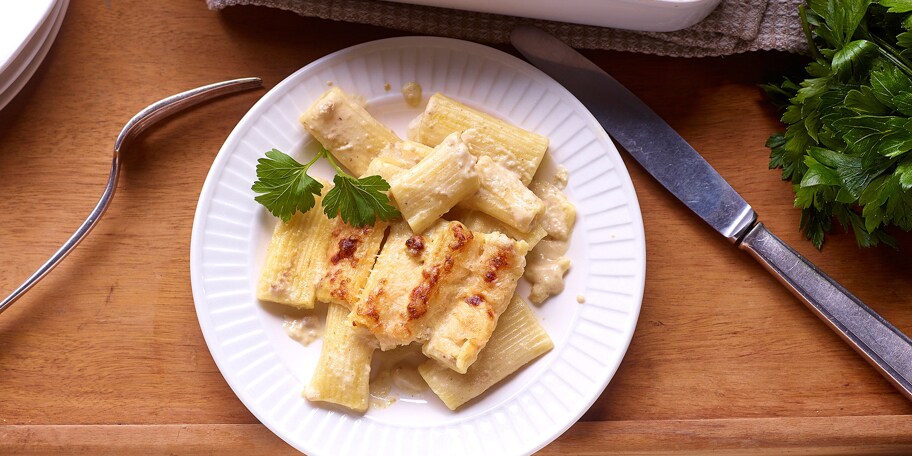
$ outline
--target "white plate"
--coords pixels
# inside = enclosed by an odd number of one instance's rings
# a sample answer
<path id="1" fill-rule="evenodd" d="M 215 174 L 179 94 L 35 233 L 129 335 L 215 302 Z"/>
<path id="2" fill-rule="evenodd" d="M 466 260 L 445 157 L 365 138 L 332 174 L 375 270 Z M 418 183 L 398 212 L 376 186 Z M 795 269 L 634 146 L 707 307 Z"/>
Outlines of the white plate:
<path id="1" fill-rule="evenodd" d="M 30 79 L 43 61 L 55 39 L 63 21 L 70 0 L 61 0 L 54 3 L 53 8 L 35 33 L 31 40 L 25 47 L 21 49 L 17 56 L 9 62 L 7 67 L 0 74 L 0 109 L 2 109 L 14 98 Z"/>
<path id="2" fill-rule="evenodd" d="M 389 0 L 391 1 L 516 16 L 597 26 L 633 30 L 659 32 L 668 32 L 687 28 L 701 21 L 715 9 L 721 0 L 524 0 Z"/>
<path id="3" fill-rule="evenodd" d="M 0 74 L 4 71 L 10 64 L 35 38 L 41 25 L 46 22 L 57 2 L 53 0 L 7 0 L 0 2 Z"/>
<path id="4" fill-rule="evenodd" d="M 217 155 L 203 188 L 194 221 L 191 245 L 191 281 L 199 322 L 213 358 L 232 389 L 258 419 L 294 447 L 311 455 L 405 455 L 526 454 L 543 447 L 572 425 L 598 397 L 615 372 L 630 341 L 640 309 L 645 273 L 645 248 L 642 222 L 634 189 L 622 161 L 611 141 L 587 110 L 560 85 L 530 65 L 508 54 L 477 44 L 445 38 L 409 37 L 375 41 L 339 51 L 303 68 L 273 88 L 241 120 Z M 426 95 L 439 91 L 551 138 L 551 155 L 570 170 L 568 193 L 580 211 L 569 254 L 573 262 L 565 292 L 534 309 L 556 345 L 553 350 L 457 412 L 451 412 L 432 394 L 405 398 L 385 409 L 372 409 L 363 416 L 320 407 L 303 400 L 299 395 L 312 374 L 321 347 L 319 341 L 305 348 L 288 338 L 281 329 L 283 307 L 255 300 L 255 285 L 275 219 L 254 201 L 250 187 L 255 177 L 255 161 L 273 147 L 303 159 L 315 145 L 296 119 L 326 89 L 330 81 L 347 91 L 366 97 L 369 111 L 400 134 L 422 108 L 407 107 L 398 88 L 410 80 L 422 84 Z M 585 305 L 575 301 L 579 294 L 586 296 Z M 317 171 L 329 178 L 326 167 Z"/>

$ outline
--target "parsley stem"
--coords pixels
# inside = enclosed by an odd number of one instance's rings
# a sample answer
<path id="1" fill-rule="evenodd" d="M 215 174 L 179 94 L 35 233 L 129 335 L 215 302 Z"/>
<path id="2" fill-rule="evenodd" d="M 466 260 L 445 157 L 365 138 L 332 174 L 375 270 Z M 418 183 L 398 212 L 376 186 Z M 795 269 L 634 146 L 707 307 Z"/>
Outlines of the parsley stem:
<path id="1" fill-rule="evenodd" d="M 344 171 L 336 162 L 333 158 L 329 151 L 325 149 L 321 149 L 321 153 L 329 162 L 336 172 L 336 173 L 348 178 L 355 179 L 355 178 Z"/>
<path id="2" fill-rule="evenodd" d="M 815 60 L 821 60 L 823 57 L 819 51 L 813 39 L 806 13 L 806 8 L 804 4 L 800 4 L 798 7 L 802 30 L 808 42 L 811 55 Z"/>
<path id="3" fill-rule="evenodd" d="M 311 159 L 311 160 L 304 165 L 304 173 L 306 174 L 309 169 L 316 161 L 320 159 L 322 155 L 322 151 L 318 153 Z"/>
<path id="4" fill-rule="evenodd" d="M 879 46 L 880 53 L 898 67 L 909 76 L 912 77 L 912 62 L 910 62 L 896 51 L 895 49 L 882 39 L 876 36 L 871 36 L 872 40 Z"/>
<path id="5" fill-rule="evenodd" d="M 870 32 L 867 27 L 867 23 L 862 23 L 858 29 L 859 34 L 861 37 L 874 43 L 878 46 L 878 50 L 881 55 L 892 63 L 909 76 L 912 77 L 912 63 L 906 58 L 894 47 L 888 42 L 882 38 Z"/>

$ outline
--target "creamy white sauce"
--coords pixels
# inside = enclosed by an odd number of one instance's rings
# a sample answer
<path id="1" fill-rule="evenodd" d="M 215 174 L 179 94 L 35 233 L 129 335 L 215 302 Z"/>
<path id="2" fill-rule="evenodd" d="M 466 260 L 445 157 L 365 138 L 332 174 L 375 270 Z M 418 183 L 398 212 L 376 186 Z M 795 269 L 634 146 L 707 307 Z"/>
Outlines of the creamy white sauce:
<path id="1" fill-rule="evenodd" d="M 422 87 L 416 82 L 412 81 L 407 83 L 402 87 L 401 91 L 404 99 L 407 104 L 413 107 L 417 107 L 421 103 L 422 95 Z"/>
<path id="2" fill-rule="evenodd" d="M 477 173 L 475 169 L 477 158 L 471 154 L 469 149 L 458 133 L 453 133 L 446 137 L 438 147 L 447 150 L 451 157 L 451 159 L 455 164 L 456 178 L 461 181 L 477 179 Z"/>
<path id="3" fill-rule="evenodd" d="M 527 162 L 517 160 L 513 152 L 497 141 L 494 140 L 491 132 L 486 127 L 480 126 L 475 128 L 471 128 L 464 131 L 461 136 L 464 141 L 469 145 L 470 149 L 474 148 L 478 150 L 498 151 L 489 156 L 497 163 L 501 166 L 515 173 L 522 179 L 521 171 Z"/>
<path id="4" fill-rule="evenodd" d="M 564 287 L 563 277 L 571 265 L 569 258 L 563 256 L 569 246 L 566 240 L 546 240 L 539 242 L 526 257 L 526 266 L 524 276 L 531 285 L 529 300 L 537 304 L 544 302 L 547 298 L 563 291 Z"/>
<path id="5" fill-rule="evenodd" d="M 291 338 L 306 346 L 320 337 L 322 333 L 322 327 L 319 318 L 315 316 L 306 316 L 299 318 L 284 317 L 283 327 L 287 335 Z"/>
<path id="6" fill-rule="evenodd" d="M 336 100 L 330 99 L 326 99 L 321 101 L 317 108 L 317 115 L 311 121 L 315 129 L 321 131 L 326 140 L 331 144 L 326 146 L 332 148 L 333 152 L 341 152 L 350 151 L 354 146 L 350 143 L 341 141 L 351 137 L 349 131 L 352 127 L 353 120 L 350 112 L 346 112 L 343 105 L 337 106 Z M 360 95 L 350 95 L 350 98 L 356 103 L 364 107 L 366 106 L 366 99 Z M 368 123 L 363 119 L 354 119 L 358 126 L 362 127 Z"/>
<path id="7" fill-rule="evenodd" d="M 411 345 L 384 352 L 375 352 L 372 364 L 370 383 L 370 403 L 371 407 L 385 408 L 399 400 L 402 394 L 417 396 L 428 390 L 428 386 L 417 370 L 418 365 L 427 359 L 422 353 L 419 345 Z"/>
<path id="8" fill-rule="evenodd" d="M 572 232 L 576 217 L 575 207 L 569 201 L 563 191 L 567 184 L 568 172 L 563 166 L 558 166 L 554 175 L 549 179 L 535 179 L 529 187 L 544 203 L 544 209 L 539 217 L 540 225 L 548 232 L 548 236 L 554 239 L 567 240 Z"/>
<path id="9" fill-rule="evenodd" d="M 569 247 L 569 240 L 576 218 L 576 209 L 563 192 L 568 180 L 568 171 L 562 166 L 558 166 L 554 174 L 549 176 L 537 176 L 529 188 L 544 202 L 544 208 L 539 217 L 538 222 L 548 233 L 545 239 L 538 243 L 526 257 L 527 262 L 524 276 L 531 286 L 529 300 L 539 305 L 549 297 L 562 292 L 564 288 L 564 276 L 571 266 L 570 259 L 564 256 Z"/>
<path id="10" fill-rule="evenodd" d="M 386 373 L 378 375 L 370 380 L 369 389 L 370 398 L 369 399 L 369 406 L 372 408 L 387 408 L 398 400 L 398 395 L 392 394 L 392 381 L 390 373 Z"/>

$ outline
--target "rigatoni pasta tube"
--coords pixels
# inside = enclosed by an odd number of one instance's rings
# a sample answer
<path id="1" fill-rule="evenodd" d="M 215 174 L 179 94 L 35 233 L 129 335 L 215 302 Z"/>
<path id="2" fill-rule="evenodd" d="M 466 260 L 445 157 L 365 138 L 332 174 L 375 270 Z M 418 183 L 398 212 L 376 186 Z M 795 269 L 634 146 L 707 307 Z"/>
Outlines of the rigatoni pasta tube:
<path id="1" fill-rule="evenodd" d="M 419 340 L 425 341 L 430 329 L 428 325 L 435 321 L 443 309 L 438 298 L 439 287 L 446 285 L 448 276 L 466 260 L 467 252 L 472 250 L 474 238 L 470 230 L 458 222 L 445 222 L 441 221 L 422 234 L 413 234 L 405 222 L 394 223 L 365 286 L 365 292 L 350 314 L 351 322 L 372 332 L 384 351 Z"/>
<path id="2" fill-rule="evenodd" d="M 524 241 L 530 250 L 544 238 L 548 234 L 546 230 L 540 226 L 536 225 L 527 233 L 523 233 L 516 229 L 507 225 L 491 216 L 475 210 L 462 210 L 458 208 L 446 216 L 461 221 L 467 227 L 474 232 L 487 233 L 501 232 L 513 239 L 519 241 Z"/>
<path id="3" fill-rule="evenodd" d="M 353 227 L 345 223 L 339 218 L 335 218 L 332 222 L 327 249 L 322 260 L 324 271 L 316 286 L 316 299 L 323 302 L 338 304 L 351 309 L 361 295 L 380 247 L 388 222 L 378 221 L 372 226 Z"/>
<path id="4" fill-rule="evenodd" d="M 427 146 L 423 144 L 411 141 L 400 141 L 383 148 L 378 156 L 407 169 L 416 164 L 428 155 L 433 151 L 433 147 Z"/>
<path id="5" fill-rule="evenodd" d="M 433 148 L 426 146 L 422 144 L 409 141 L 402 141 L 390 145 L 383 149 L 377 157 L 372 160 L 364 174 L 365 176 L 378 175 L 388 182 L 390 182 L 394 176 L 412 167 L 433 151 Z"/>
<path id="6" fill-rule="evenodd" d="M 370 338 L 363 334 L 348 321 L 348 311 L 344 306 L 328 304 L 322 351 L 313 376 L 309 385 L 304 392 L 306 400 L 328 402 L 343 406 L 358 412 L 365 412 L 369 403 L 369 383 L 371 359 L 375 348 L 374 342 Z"/>
<path id="7" fill-rule="evenodd" d="M 394 176 L 390 183 L 390 193 L 412 230 L 419 234 L 436 222 L 439 218 L 459 202 L 477 192 L 480 184 L 475 168 L 476 160 L 458 134 L 455 133 L 449 136 L 428 155 L 410 169 Z"/>
<path id="8" fill-rule="evenodd" d="M 343 165 L 357 176 L 363 175 L 372 160 L 387 146 L 401 140 L 397 135 L 370 115 L 367 110 L 338 87 L 333 87 L 316 100 L 299 118 L 305 129 L 318 141 Z"/>
<path id="9" fill-rule="evenodd" d="M 426 110 L 409 125 L 408 134 L 409 139 L 434 147 L 450 134 L 472 129 L 472 134 L 462 136 L 472 153 L 478 156 L 486 155 L 517 174 L 526 186 L 532 179 L 549 145 L 548 138 L 520 128 L 483 112 L 471 108 L 437 92 L 430 98 Z"/>
<path id="10" fill-rule="evenodd" d="M 430 235 L 414 235 L 404 220 L 393 224 L 366 283 L 364 292 L 353 308 L 349 317 L 352 324 L 370 331 L 377 338 L 382 350 L 387 350 L 410 343 L 415 337 L 409 329 L 407 317 L 410 293 L 423 283 L 423 273 L 425 264 L 430 259 Z"/>
<path id="11" fill-rule="evenodd" d="M 532 228 L 533 219 L 543 210 L 543 201 L 526 187 L 516 175 L 497 163 L 488 156 L 480 156 L 477 161 L 475 169 L 479 176 L 480 188 L 474 195 L 459 203 L 460 207 L 478 210 L 493 217 L 523 233 L 528 233 Z"/>
<path id="12" fill-rule="evenodd" d="M 423 347 L 423 353 L 455 371 L 463 374 L 476 360 L 479 353 L 489 341 L 501 315 L 510 302 L 525 267 L 525 257 L 529 247 L 522 241 L 517 242 L 502 233 L 481 234 L 476 232 L 474 236 L 476 248 L 463 257 L 463 261 L 455 261 L 446 286 L 442 288 L 438 299 L 446 310 L 433 326 L 428 341 Z"/>
<path id="13" fill-rule="evenodd" d="M 515 294 L 510 304 L 500 318 L 497 326 L 487 345 L 465 374 L 459 374 L 435 360 L 428 360 L 419 366 L 419 372 L 429 386 L 452 411 L 476 397 L 529 362 L 552 349 L 553 343 L 523 299 Z"/>
<path id="14" fill-rule="evenodd" d="M 279 221 L 275 228 L 267 250 L 265 262 L 258 283 L 256 293 L 258 299 L 308 309 L 314 307 L 316 283 L 322 275 L 324 269 L 323 260 L 330 237 L 331 221 L 319 210 L 311 210 L 305 213 L 298 212 L 286 223 Z M 315 206 L 319 208 L 323 197 L 329 190 L 330 184 L 324 182 L 323 195 L 315 197 Z"/>

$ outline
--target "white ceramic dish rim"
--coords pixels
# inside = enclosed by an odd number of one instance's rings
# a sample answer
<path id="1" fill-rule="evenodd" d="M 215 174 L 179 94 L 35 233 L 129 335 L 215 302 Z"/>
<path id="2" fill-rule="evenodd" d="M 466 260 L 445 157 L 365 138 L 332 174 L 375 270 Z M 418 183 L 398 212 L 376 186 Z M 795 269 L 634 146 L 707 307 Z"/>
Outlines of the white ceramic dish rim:
<path id="1" fill-rule="evenodd" d="M 486 13 L 517 16 L 543 20 L 638 31 L 669 32 L 681 30 L 692 26 L 703 20 L 717 8 L 722 0 L 566 0 L 559 2 L 552 0 L 505 0 L 492 2 L 485 0 L 386 0 L 401 3 L 405 3 Z"/>
<path id="2" fill-rule="evenodd" d="M 213 351 L 212 327 L 202 306 L 205 296 L 203 285 L 192 279 L 202 276 L 202 252 L 198 245 L 202 237 L 203 221 L 211 203 L 211 198 L 216 181 L 212 177 L 224 167 L 239 139 L 251 128 L 254 119 L 261 117 L 278 98 L 293 88 L 299 75 L 329 60 L 344 58 L 346 54 L 359 51 L 363 48 L 381 43 L 411 45 L 416 40 L 433 40 L 438 43 L 451 43 L 461 46 L 474 46 L 485 52 L 493 52 L 517 65 L 551 80 L 559 91 L 586 116 L 584 120 L 597 125 L 597 121 L 576 98 L 556 82 L 530 64 L 504 52 L 479 44 L 456 39 L 421 36 L 408 36 L 367 42 L 337 51 L 314 61 L 285 78 L 262 97 L 244 116 L 228 137 L 214 160 L 201 191 L 191 235 L 190 257 L 190 271 L 193 296 L 202 331 L 211 355 L 234 393 L 255 416 L 274 433 L 298 450 L 310 453 L 314 451 L 274 427 L 259 412 L 257 407 L 252 407 L 247 393 L 228 376 L 224 375 L 226 362 L 220 349 Z M 622 161 L 615 147 L 614 153 L 618 154 L 617 161 L 626 180 L 622 184 L 627 192 L 627 201 L 633 214 L 630 221 L 639 236 L 637 248 L 642 261 L 637 275 L 639 279 L 632 289 L 634 293 L 632 300 L 636 305 L 630 309 L 632 316 L 626 337 L 617 348 L 620 355 L 599 388 L 599 394 L 594 394 L 572 419 L 563 424 L 558 432 L 539 442 L 530 452 L 538 451 L 569 429 L 591 406 L 614 376 L 629 346 L 641 308 L 645 282 L 646 255 L 645 248 L 645 236 L 637 196 Z M 607 134 L 599 128 L 598 134 L 611 143 Z"/>

